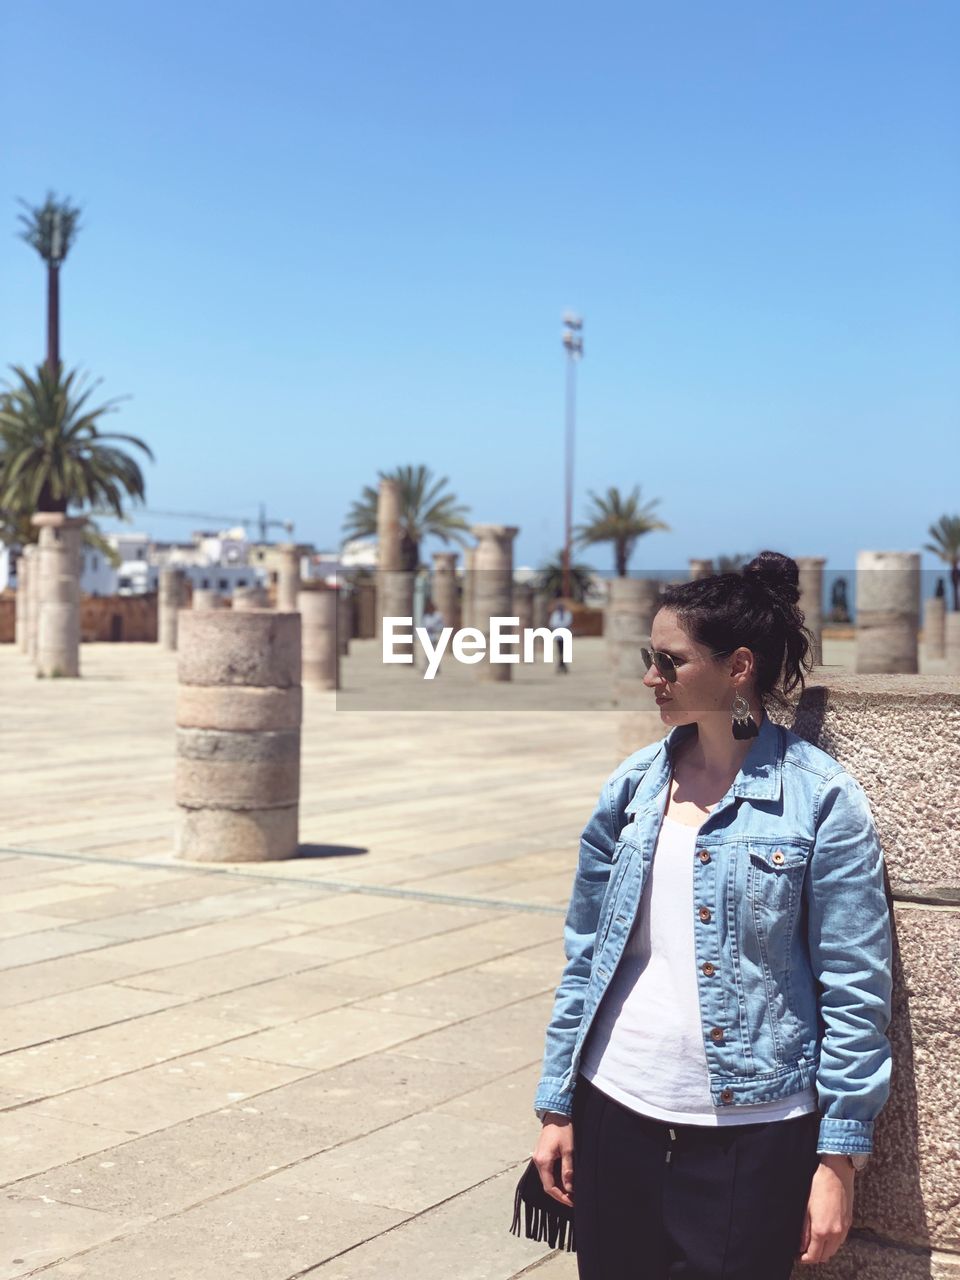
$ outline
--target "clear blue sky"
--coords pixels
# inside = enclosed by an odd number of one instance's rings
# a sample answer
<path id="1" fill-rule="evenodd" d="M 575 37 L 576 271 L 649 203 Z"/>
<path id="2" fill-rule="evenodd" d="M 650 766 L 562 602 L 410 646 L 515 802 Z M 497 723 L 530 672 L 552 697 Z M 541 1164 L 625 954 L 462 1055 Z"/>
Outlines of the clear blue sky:
<path id="1" fill-rule="evenodd" d="M 587 490 L 639 483 L 673 529 L 643 540 L 632 567 L 684 565 L 688 557 L 772 547 L 850 567 L 858 549 L 920 549 L 932 520 L 959 511 L 960 174 L 958 168 L 960 10 L 954 0 L 632 3 L 347 0 L 134 4 L 126 0 L 34 0 L 4 7 L 0 192 L 0 363 L 40 361 L 44 348 L 44 277 L 39 258 L 15 236 L 18 195 L 39 203 L 50 186 L 84 206 L 84 230 L 62 273 L 62 357 L 103 377 L 102 395 L 133 395 L 109 424 L 145 436 L 158 456 L 148 471 L 149 508 L 255 516 L 261 498 L 304 539 L 335 546 L 348 503 L 379 468 L 420 461 L 447 475 L 476 520 L 520 524 L 517 563 L 536 563 L 562 543 L 563 308 L 584 314 L 586 353 L 580 372 L 576 518 L 582 518 Z M 139 516 L 136 525 L 170 537 L 192 526 Z M 583 558 L 608 569 L 612 554 L 597 547 Z"/>

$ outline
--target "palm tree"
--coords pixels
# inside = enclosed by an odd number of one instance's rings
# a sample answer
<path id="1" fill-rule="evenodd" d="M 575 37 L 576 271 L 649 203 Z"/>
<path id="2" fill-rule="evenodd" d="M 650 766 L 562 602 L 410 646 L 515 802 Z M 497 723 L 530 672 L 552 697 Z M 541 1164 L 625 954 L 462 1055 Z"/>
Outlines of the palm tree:
<path id="1" fill-rule="evenodd" d="M 653 515 L 653 508 L 658 504 L 659 498 L 640 505 L 640 486 L 636 486 L 625 498 L 617 487 L 610 487 L 605 497 L 599 497 L 592 492 L 588 493 L 594 507 L 588 512 L 588 522 L 576 528 L 576 541 L 581 545 L 609 542 L 614 544 L 616 571 L 617 577 L 625 577 L 638 538 L 654 530 L 668 530 L 669 526 Z"/>
<path id="2" fill-rule="evenodd" d="M 748 562 L 754 557 L 750 554 L 737 553 L 732 555 L 718 555 L 716 562 L 716 574 L 740 573 Z"/>
<path id="3" fill-rule="evenodd" d="M 953 594 L 953 611 L 960 609 L 960 516 L 943 515 L 937 523 L 929 527 L 928 532 L 932 542 L 925 544 L 924 549 L 933 552 L 949 565 Z"/>
<path id="4" fill-rule="evenodd" d="M 47 306 L 47 365 L 52 375 L 59 366 L 59 267 L 66 257 L 79 229 L 79 209 L 72 206 L 68 200 L 60 201 L 51 190 L 43 205 L 34 208 L 21 198 L 20 202 L 29 213 L 18 215 L 24 226 L 19 236 L 37 251 L 47 265 L 48 279 Z"/>
<path id="5" fill-rule="evenodd" d="M 98 430 L 97 419 L 115 409 L 116 399 L 93 409 L 85 404 L 97 383 L 85 388 L 72 370 L 64 376 L 61 365 L 53 376 L 47 365 L 40 365 L 33 377 L 21 366 L 11 366 L 19 381 L 0 394 L 0 506 L 7 524 L 24 525 L 35 512 L 66 512 L 68 508 L 102 507 L 122 518 L 124 498 L 144 501 L 144 476 L 137 461 L 117 445 L 117 441 L 137 446 L 153 461 L 151 449 L 138 437 L 117 433 L 104 433 Z"/>
<path id="6" fill-rule="evenodd" d="M 538 572 L 536 583 L 537 589 L 544 592 L 551 598 L 563 596 L 564 560 L 563 549 L 560 549 L 552 560 L 543 565 Z M 582 563 L 571 563 L 569 567 L 570 597 L 574 602 L 583 602 L 585 596 L 590 588 L 593 575 L 592 568 Z"/>
<path id="7" fill-rule="evenodd" d="M 436 537 L 446 544 L 452 540 L 467 545 L 470 526 L 464 516 L 470 509 L 457 503 L 455 495 L 443 491 L 449 482 L 445 476 L 435 480 L 430 469 L 424 465 L 414 466 L 399 466 L 391 471 L 378 471 L 378 478 L 394 480 L 399 484 L 401 513 L 400 517 L 403 569 L 415 571 L 420 568 L 420 545 L 426 537 Z M 344 540 L 377 536 L 378 488 L 365 486 L 359 499 L 354 502 L 343 524 Z"/>

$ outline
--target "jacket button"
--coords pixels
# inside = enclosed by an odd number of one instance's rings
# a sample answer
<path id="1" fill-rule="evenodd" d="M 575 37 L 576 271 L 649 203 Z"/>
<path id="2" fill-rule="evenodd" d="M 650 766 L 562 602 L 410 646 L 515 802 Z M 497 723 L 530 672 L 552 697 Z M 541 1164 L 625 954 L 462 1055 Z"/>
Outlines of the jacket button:
<path id="1" fill-rule="evenodd" d="M 784 854 L 779 849 L 772 854 L 772 861 L 777 865 L 781 865 L 784 861 Z"/>
<path id="2" fill-rule="evenodd" d="M 711 911 L 706 907 L 701 907 L 698 912 L 699 918 L 702 922 L 709 922 L 711 918 Z"/>
<path id="3" fill-rule="evenodd" d="M 723 1029 L 715 1027 L 710 1030 L 710 1036 L 714 1041 L 718 1041 L 722 1039 L 724 1035 Z"/>
<path id="4" fill-rule="evenodd" d="M 733 1091 L 729 1088 L 724 1088 L 721 1093 L 721 1100 L 725 1103 L 731 1102 L 733 1098 Z"/>
<path id="5" fill-rule="evenodd" d="M 712 963 L 708 961 L 703 964 L 702 971 L 706 976 L 712 976 L 715 972 L 715 968 Z"/>
<path id="6" fill-rule="evenodd" d="M 711 861 L 711 854 L 706 850 L 704 849 L 699 851 L 698 856 L 701 863 L 705 864 Z"/>

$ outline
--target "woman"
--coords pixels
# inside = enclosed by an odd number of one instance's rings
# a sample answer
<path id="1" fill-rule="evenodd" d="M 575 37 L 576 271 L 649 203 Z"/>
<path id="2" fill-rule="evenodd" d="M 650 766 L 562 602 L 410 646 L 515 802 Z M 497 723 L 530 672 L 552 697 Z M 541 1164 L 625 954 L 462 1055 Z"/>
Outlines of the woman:
<path id="1" fill-rule="evenodd" d="M 534 1158 L 546 1193 L 572 1209 L 580 1280 L 786 1280 L 794 1264 L 826 1261 L 840 1247 L 850 1227 L 855 1175 L 872 1149 L 873 1124 L 890 1089 L 891 931 L 879 843 L 863 790 L 835 759 L 768 719 L 764 704 L 802 685 L 810 665 L 794 560 L 764 551 L 739 574 L 723 574 L 667 588 L 653 623 L 645 677 L 670 733 L 626 759 L 608 780 L 581 840 L 578 867 L 564 929 L 566 964 L 556 995 L 534 1107 L 543 1123 Z"/>

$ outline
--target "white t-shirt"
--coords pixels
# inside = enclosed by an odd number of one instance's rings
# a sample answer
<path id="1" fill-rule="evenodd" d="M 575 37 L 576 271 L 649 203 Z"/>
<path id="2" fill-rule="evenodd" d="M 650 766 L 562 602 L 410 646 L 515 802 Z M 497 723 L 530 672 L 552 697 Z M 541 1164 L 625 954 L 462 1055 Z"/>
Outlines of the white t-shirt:
<path id="1" fill-rule="evenodd" d="M 639 909 L 624 951 L 598 1009 L 585 1042 L 580 1070 L 596 1087 L 629 1108 L 652 1117 L 683 1124 L 718 1125 L 793 1118 L 819 1108 L 813 1087 L 772 1102 L 715 1107 L 711 1098 L 699 1000 L 694 932 L 693 883 L 696 839 L 699 829 L 664 817 L 647 881 L 644 886 Z"/>

